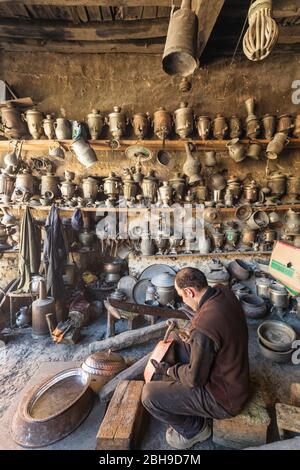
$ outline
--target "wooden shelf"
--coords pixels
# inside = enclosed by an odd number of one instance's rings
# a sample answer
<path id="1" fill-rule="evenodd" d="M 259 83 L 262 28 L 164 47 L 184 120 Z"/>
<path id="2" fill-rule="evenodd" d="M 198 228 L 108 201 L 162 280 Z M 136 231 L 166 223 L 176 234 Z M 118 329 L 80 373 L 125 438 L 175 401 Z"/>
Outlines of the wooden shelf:
<path id="1" fill-rule="evenodd" d="M 147 212 L 151 210 L 155 212 L 173 212 L 179 209 L 176 207 L 155 207 L 151 208 L 113 207 L 79 207 L 82 211 L 85 212 L 121 212 L 136 213 Z M 298 210 L 300 209 L 300 203 L 298 204 L 286 204 L 266 206 L 252 206 L 254 210 L 274 211 L 285 211 L 291 208 Z M 3 208 L 15 210 L 23 210 L 27 207 L 33 210 L 44 211 L 48 212 L 51 208 L 51 206 L 33 205 L 18 205 L 0 204 L 0 209 Z M 237 207 L 230 207 L 218 208 L 219 213 L 235 213 Z M 73 208 L 58 206 L 59 211 L 68 212 L 73 212 L 77 207 L 71 207 Z M 192 207 L 193 211 L 196 212 L 196 207 Z M 182 209 L 184 208 L 182 205 Z"/>
<path id="2" fill-rule="evenodd" d="M 247 256 L 270 256 L 272 253 L 272 251 L 243 251 L 235 250 L 237 251 L 219 252 L 211 252 L 207 254 L 195 253 L 190 254 L 180 253 L 176 255 L 169 255 L 171 254 L 163 255 L 158 255 L 140 256 L 140 258 L 152 260 L 155 259 L 159 259 L 165 258 L 170 259 L 193 258 L 197 258 L 218 257 L 216 258 L 223 257 L 233 256 L 237 257 L 246 255 Z M 129 258 L 133 257 L 134 255 L 129 254 Z"/>
<path id="3" fill-rule="evenodd" d="M 165 149 L 171 151 L 184 151 L 184 143 L 188 141 L 192 142 L 200 149 L 204 149 L 227 150 L 226 144 L 230 141 L 228 140 L 201 140 L 190 138 L 192 139 L 178 140 L 180 139 L 168 140 L 165 141 Z M 120 147 L 113 151 L 122 152 L 129 146 L 134 145 L 142 145 L 150 149 L 155 150 L 162 149 L 163 141 L 152 139 L 140 141 L 128 139 L 128 140 L 120 140 Z M 46 140 L 27 140 L 23 141 L 22 151 L 33 151 L 48 150 L 49 146 L 53 146 L 57 141 L 45 139 Z M 109 145 L 109 139 L 101 140 L 89 141 L 90 144 L 95 151 L 110 151 L 112 150 Z M 299 149 L 300 147 L 300 139 L 291 138 L 289 143 L 286 148 Z M 0 150 L 8 150 L 10 140 L 0 140 Z M 73 141 L 71 140 L 59 141 L 66 150 L 69 148 Z M 256 139 L 265 147 L 269 142 L 269 140 L 261 139 Z M 243 139 L 240 143 L 249 144 L 249 139 Z"/>

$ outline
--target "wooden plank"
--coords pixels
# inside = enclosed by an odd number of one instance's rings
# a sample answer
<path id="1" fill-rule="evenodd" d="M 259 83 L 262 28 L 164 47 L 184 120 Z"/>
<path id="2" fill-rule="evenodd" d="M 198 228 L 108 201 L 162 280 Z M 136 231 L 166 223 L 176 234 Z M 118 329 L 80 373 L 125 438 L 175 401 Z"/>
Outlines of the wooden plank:
<path id="1" fill-rule="evenodd" d="M 70 6 L 111 6 L 112 2 L 116 6 L 165 6 L 170 7 L 171 0 L 113 0 L 115 1 L 109 0 L 22 0 L 21 4 L 28 5 L 47 5 Z M 16 3 L 16 0 L 0 0 L 0 4 L 3 3 Z M 180 6 L 182 0 L 173 0 L 173 3 L 178 6 Z"/>
<path id="2" fill-rule="evenodd" d="M 30 17 L 27 10 L 25 6 L 21 4 L 10 4 L 6 6 L 6 9 L 12 14 L 8 16 L 11 16 L 17 18 L 28 18 Z M 1 12 L 0 15 L 1 17 Z"/>
<path id="3" fill-rule="evenodd" d="M 111 7 L 109 6 L 101 6 L 101 10 L 102 18 L 104 21 L 111 21 L 113 19 Z"/>
<path id="4" fill-rule="evenodd" d="M 224 5 L 225 0 L 210 0 L 209 2 L 206 0 L 193 0 L 193 4 L 194 10 L 199 19 L 198 26 L 198 57 L 202 57 L 201 56 L 208 42 L 216 22 Z"/>
<path id="5" fill-rule="evenodd" d="M 90 22 L 91 21 L 102 21 L 102 18 L 100 8 L 97 6 L 89 6 L 91 7 L 86 7 Z"/>
<path id="6" fill-rule="evenodd" d="M 143 7 L 120 7 L 116 9 L 116 13 L 115 18 L 117 20 L 138 20 L 142 18 Z"/>
<path id="7" fill-rule="evenodd" d="M 81 22 L 86 23 L 89 21 L 88 15 L 86 10 L 84 6 L 77 6 L 76 8 L 78 16 Z"/>
<path id="8" fill-rule="evenodd" d="M 89 352 L 91 353 L 99 351 L 103 351 L 111 349 L 114 351 L 119 350 L 130 347 L 134 345 L 147 343 L 151 340 L 155 339 L 159 339 L 163 337 L 165 333 L 167 325 L 166 321 L 163 321 L 150 326 L 139 328 L 135 330 L 127 331 L 121 333 L 117 335 L 100 341 L 96 341 L 89 344 Z"/>
<path id="9" fill-rule="evenodd" d="M 88 54 L 115 53 L 140 54 L 161 54 L 164 47 L 164 39 L 152 40 L 135 40 L 130 42 L 126 41 L 113 41 L 103 42 L 105 41 L 95 42 L 91 41 L 83 42 L 74 41 L 70 42 L 67 41 L 63 42 L 55 41 L 29 40 L 19 39 L 9 40 L 0 40 L 0 49 L 11 52 L 51 52 L 63 54 L 79 54 L 77 53 Z"/>
<path id="10" fill-rule="evenodd" d="M 167 17 L 169 18 L 170 16 L 171 8 L 167 7 L 163 7 L 159 6 L 157 12 L 157 17 Z"/>
<path id="11" fill-rule="evenodd" d="M 290 395 L 291 404 L 294 406 L 300 407 L 300 383 L 292 383 L 290 389 L 291 397 Z"/>
<path id="12" fill-rule="evenodd" d="M 147 19 L 152 18 L 156 18 L 157 16 L 157 7 L 153 6 L 145 6 L 143 7 L 142 18 Z"/>
<path id="13" fill-rule="evenodd" d="M 105 415 L 98 432 L 96 440 L 96 450 L 128 450 L 134 447 L 134 441 L 139 435 L 142 418 L 144 413 L 144 409 L 141 402 L 141 398 L 144 382 L 142 381 L 121 381 L 117 387 Z"/>
<path id="14" fill-rule="evenodd" d="M 90 23 L 87 25 L 83 24 L 77 26 L 69 23 L 60 23 L 45 21 L 15 21 L 4 19 L 0 21 L 0 37 L 10 38 L 15 37 L 29 39 L 68 41 L 108 41 L 137 39 L 158 38 L 166 36 L 168 25 L 168 19 L 128 21 L 121 21 L 110 23 Z"/>

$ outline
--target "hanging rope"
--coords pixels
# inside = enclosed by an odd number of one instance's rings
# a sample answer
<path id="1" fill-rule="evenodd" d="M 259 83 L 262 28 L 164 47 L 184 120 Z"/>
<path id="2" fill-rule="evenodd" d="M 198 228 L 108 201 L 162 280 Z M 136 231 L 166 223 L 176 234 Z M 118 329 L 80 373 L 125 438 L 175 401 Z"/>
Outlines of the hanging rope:
<path id="1" fill-rule="evenodd" d="M 272 0 L 256 0 L 256 2 L 250 7 L 248 15 L 249 21 L 249 27 L 243 39 L 243 49 L 247 58 L 252 61 L 261 61 L 269 55 L 277 42 L 279 33 L 277 24 L 271 15 L 272 9 Z"/>

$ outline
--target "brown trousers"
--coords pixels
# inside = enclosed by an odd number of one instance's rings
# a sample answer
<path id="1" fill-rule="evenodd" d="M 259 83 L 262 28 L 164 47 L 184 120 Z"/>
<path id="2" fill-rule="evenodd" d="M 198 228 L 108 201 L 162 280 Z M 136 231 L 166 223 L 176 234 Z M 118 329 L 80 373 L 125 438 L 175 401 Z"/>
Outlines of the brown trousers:
<path id="1" fill-rule="evenodd" d="M 169 380 L 158 380 L 144 385 L 142 396 L 142 403 L 149 413 L 155 418 L 171 426 L 182 435 L 189 439 L 196 435 L 202 429 L 205 418 L 224 419 L 230 416 L 214 399 L 204 386 L 192 388 L 184 385 L 177 381 Z M 171 364 L 179 363 L 189 363 L 190 353 L 190 346 L 179 339 L 176 340 L 166 356 L 165 361 Z"/>

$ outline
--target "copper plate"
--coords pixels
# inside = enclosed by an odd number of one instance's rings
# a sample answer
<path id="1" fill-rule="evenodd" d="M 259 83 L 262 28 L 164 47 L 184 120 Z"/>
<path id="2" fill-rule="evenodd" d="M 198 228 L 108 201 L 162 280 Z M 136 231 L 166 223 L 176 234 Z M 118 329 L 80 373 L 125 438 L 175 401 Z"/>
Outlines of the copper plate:
<path id="1" fill-rule="evenodd" d="M 34 448 L 48 445 L 64 438 L 76 429 L 88 415 L 92 407 L 94 395 L 90 387 L 90 376 L 80 368 L 72 368 L 59 373 L 48 380 L 37 385 L 31 389 L 24 395 L 12 420 L 10 432 L 14 441 L 21 446 Z"/>

